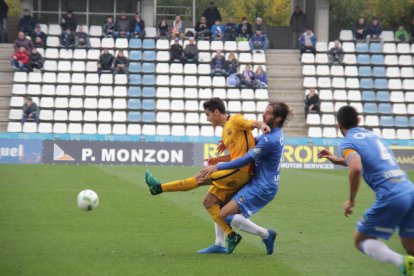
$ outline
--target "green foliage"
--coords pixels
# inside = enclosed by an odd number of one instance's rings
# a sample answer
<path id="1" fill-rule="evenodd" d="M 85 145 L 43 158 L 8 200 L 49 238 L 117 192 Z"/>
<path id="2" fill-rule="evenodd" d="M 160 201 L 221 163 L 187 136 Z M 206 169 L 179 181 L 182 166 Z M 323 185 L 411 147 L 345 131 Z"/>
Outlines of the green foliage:
<path id="1" fill-rule="evenodd" d="M 4 1 L 6 2 L 9 8 L 8 15 L 9 16 L 20 16 L 20 1 L 14 0 L 8 0 Z"/>
<path id="2" fill-rule="evenodd" d="M 1 165 L 0 204 L 0 275 L 320 275 L 355 275 L 374 276 L 397 275 L 399 270 L 393 266 L 373 261 L 353 248 L 352 234 L 357 220 L 374 199 L 373 193 L 365 185 L 361 186 L 353 216 L 349 219 L 343 216 L 342 203 L 348 196 L 347 171 L 314 171 L 282 169 L 280 188 L 276 199 L 252 218 L 257 223 L 266 227 L 274 227 L 278 232 L 275 254 L 267 257 L 261 238 L 244 233 L 242 241 L 232 256 L 221 255 L 201 256 L 194 252 L 214 242 L 214 229 L 212 221 L 202 205 L 202 200 L 208 187 L 203 187 L 187 192 L 167 193 L 151 197 L 143 180 L 143 172 L 149 167 L 112 166 L 25 165 Z M 150 167 L 156 177 L 163 181 L 178 179 L 190 176 L 198 172 L 199 168 L 179 167 Z M 88 188 L 95 190 L 100 198 L 100 204 L 96 210 L 89 212 L 80 211 L 75 204 L 78 192 Z M 388 243 L 392 249 L 402 253 L 403 249 L 396 236 Z"/>
<path id="3" fill-rule="evenodd" d="M 396 1 L 382 0 L 368 0 L 364 1 L 358 0 L 349 0 L 345 1 L 341 0 L 331 0 L 330 24 L 343 28 L 350 27 L 354 24 L 359 17 L 365 17 L 368 23 L 375 17 L 378 17 L 385 28 L 394 30 L 401 24 L 408 26 L 412 17 L 414 17 L 414 0 L 400 0 Z"/>

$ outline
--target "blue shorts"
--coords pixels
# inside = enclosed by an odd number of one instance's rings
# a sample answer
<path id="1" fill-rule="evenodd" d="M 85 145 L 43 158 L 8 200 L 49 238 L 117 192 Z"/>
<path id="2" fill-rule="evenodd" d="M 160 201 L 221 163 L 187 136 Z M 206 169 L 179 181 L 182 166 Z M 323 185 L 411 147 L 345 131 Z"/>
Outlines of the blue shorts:
<path id="1" fill-rule="evenodd" d="M 264 189 L 257 185 L 255 185 L 255 182 L 251 180 L 233 197 L 233 201 L 234 201 L 238 204 L 239 210 L 244 217 L 247 218 L 256 213 L 260 210 L 271 201 L 273 200 L 276 195 L 277 191 L 277 187 L 270 189 Z"/>
<path id="2" fill-rule="evenodd" d="M 399 236 L 405 238 L 414 238 L 414 191 L 385 202 L 376 201 L 366 212 L 357 224 L 357 231 L 368 236 L 380 238 L 388 240 L 393 234 L 397 227 L 399 228 Z"/>

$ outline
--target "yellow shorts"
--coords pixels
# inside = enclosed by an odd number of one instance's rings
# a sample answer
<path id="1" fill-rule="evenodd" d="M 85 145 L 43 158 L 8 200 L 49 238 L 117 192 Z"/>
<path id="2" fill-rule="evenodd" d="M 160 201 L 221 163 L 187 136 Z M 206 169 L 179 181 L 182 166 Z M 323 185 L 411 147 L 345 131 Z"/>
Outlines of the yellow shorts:
<path id="1" fill-rule="evenodd" d="M 226 170 L 218 171 L 210 175 L 211 180 L 212 184 L 209 189 L 208 192 L 216 196 L 221 202 L 226 202 L 242 188 L 250 179 L 251 175 L 247 172 L 237 169 L 235 170 Z"/>

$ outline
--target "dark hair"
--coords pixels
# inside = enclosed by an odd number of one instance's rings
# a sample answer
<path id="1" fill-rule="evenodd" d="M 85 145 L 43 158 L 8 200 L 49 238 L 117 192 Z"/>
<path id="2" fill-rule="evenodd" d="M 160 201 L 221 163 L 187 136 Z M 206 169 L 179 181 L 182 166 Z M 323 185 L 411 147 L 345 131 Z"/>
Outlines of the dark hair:
<path id="1" fill-rule="evenodd" d="M 24 12 L 29 12 L 29 9 L 25 8 L 27 9 L 24 9 Z"/>
<path id="2" fill-rule="evenodd" d="M 280 123 L 280 127 L 283 127 L 285 123 L 286 122 L 290 121 L 293 117 L 293 112 L 286 103 L 282 102 L 272 102 L 268 104 L 273 108 L 273 114 L 275 118 L 277 117 L 281 117 L 282 119 Z"/>
<path id="3" fill-rule="evenodd" d="M 358 126 L 358 114 L 357 110 L 353 107 L 349 105 L 345 105 L 347 106 L 342 106 L 338 111 L 336 116 L 338 122 L 343 128 L 347 129 L 347 130 Z"/>
<path id="4" fill-rule="evenodd" d="M 26 100 L 27 101 L 33 101 L 31 97 L 27 97 Z"/>
<path id="5" fill-rule="evenodd" d="M 204 102 L 203 104 L 203 108 L 212 112 L 213 112 L 216 110 L 217 110 L 222 114 L 226 114 L 226 109 L 223 100 L 217 97 L 213 98 L 212 98 L 209 100 Z"/>

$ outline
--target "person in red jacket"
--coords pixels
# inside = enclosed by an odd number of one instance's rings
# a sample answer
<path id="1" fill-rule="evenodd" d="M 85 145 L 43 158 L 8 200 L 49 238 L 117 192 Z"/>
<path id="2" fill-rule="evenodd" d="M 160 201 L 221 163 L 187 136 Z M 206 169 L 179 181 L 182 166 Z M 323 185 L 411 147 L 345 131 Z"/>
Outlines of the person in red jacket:
<path id="1" fill-rule="evenodd" d="M 22 46 L 12 55 L 11 64 L 15 70 L 20 70 L 22 71 L 26 69 L 29 62 L 30 61 L 29 54 L 26 49 Z"/>

